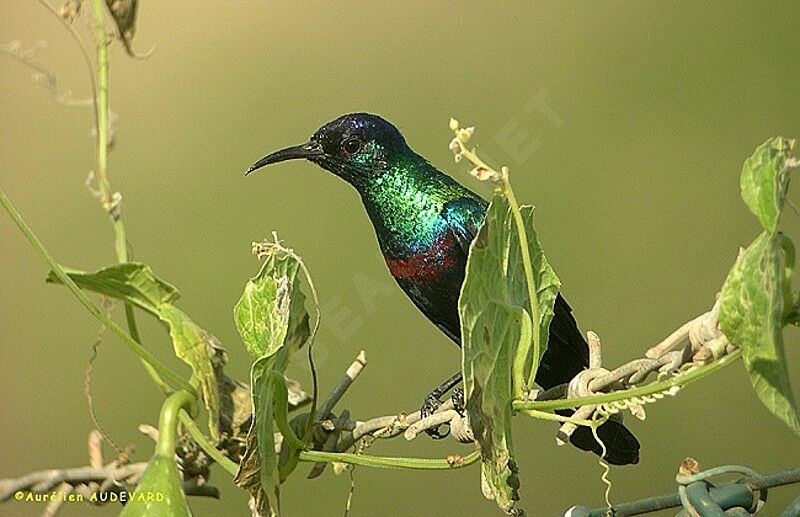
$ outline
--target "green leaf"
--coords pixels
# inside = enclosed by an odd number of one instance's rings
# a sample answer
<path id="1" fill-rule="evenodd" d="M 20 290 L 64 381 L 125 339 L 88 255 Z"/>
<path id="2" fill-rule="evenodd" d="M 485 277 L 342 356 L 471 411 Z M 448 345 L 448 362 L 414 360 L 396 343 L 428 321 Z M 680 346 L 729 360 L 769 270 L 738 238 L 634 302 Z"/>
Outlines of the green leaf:
<path id="1" fill-rule="evenodd" d="M 250 493 L 256 507 L 263 515 L 280 516 L 280 491 L 279 460 L 275 450 L 274 439 L 275 426 L 274 419 L 274 392 L 268 375 L 275 366 L 275 355 L 258 358 L 251 367 L 251 376 L 253 416 L 246 440 L 246 449 L 239 466 L 239 470 L 234 478 L 234 483 Z"/>
<path id="2" fill-rule="evenodd" d="M 789 162 L 790 154 L 795 144 L 795 140 L 776 137 L 768 140 L 757 148 L 753 155 L 745 161 L 740 178 L 741 194 L 743 199 L 750 209 L 758 218 L 765 230 L 772 232 L 776 231 L 779 216 L 783 208 L 789 179 L 788 172 L 791 167 Z"/>
<path id="3" fill-rule="evenodd" d="M 541 357 L 546 351 L 549 338 L 549 329 L 554 313 L 554 304 L 561 286 L 560 280 L 546 258 L 534 227 L 534 206 L 522 206 L 520 208 L 527 236 L 529 252 L 531 258 L 536 288 L 540 318 L 536 323 L 539 327 L 540 353 L 539 357 L 532 357 L 532 349 L 528 350 L 526 342 L 525 365 L 525 370 L 527 377 L 526 388 L 532 387 Z M 524 273 L 518 233 L 515 229 L 511 234 L 509 246 L 509 254 L 507 274 L 514 288 L 511 292 L 511 299 L 519 304 L 520 299 L 527 303 L 521 306 L 530 314 L 530 301 L 525 290 Z M 521 378 L 517 384 L 522 385 Z"/>
<path id="4" fill-rule="evenodd" d="M 247 283 L 240 299 L 234 308 L 234 318 L 236 326 L 248 351 L 256 359 L 273 354 L 282 347 L 288 334 L 291 296 L 296 280 L 298 264 L 289 258 L 279 259 L 273 255 L 268 257 L 258 275 Z"/>
<path id="5" fill-rule="evenodd" d="M 132 262 L 106 267 L 94 272 L 85 272 L 67 268 L 63 269 L 79 287 L 107 296 L 131 303 L 157 316 L 159 315 L 158 306 L 163 303 L 171 303 L 179 297 L 180 293 L 174 286 L 156 277 L 149 266 L 145 264 Z M 52 283 L 61 283 L 52 270 L 48 275 L 46 281 Z"/>
<path id="6" fill-rule="evenodd" d="M 218 438 L 218 427 L 220 412 L 220 400 L 218 380 L 213 362 L 215 357 L 220 353 L 221 348 L 217 339 L 195 323 L 183 312 L 169 303 L 163 303 L 158 306 L 160 318 L 167 324 L 173 344 L 174 353 L 192 368 L 194 378 L 199 382 L 205 406 L 208 411 L 209 429 L 214 439 Z"/>
<path id="7" fill-rule="evenodd" d="M 274 446 L 276 392 L 271 377 L 271 372 L 277 372 L 282 379 L 291 354 L 302 346 L 308 338 L 308 315 L 304 307 L 305 299 L 300 290 L 297 274 L 299 265 L 293 257 L 282 253 L 269 256 L 256 277 L 248 282 L 240 299 L 234 309 L 234 317 L 237 328 L 247 349 L 255 358 L 251 371 L 251 381 L 254 417 L 246 440 L 246 450 L 234 481 L 239 486 L 250 493 L 257 509 L 266 515 L 280 515 L 279 489 L 281 477 L 279 473 L 280 461 Z"/>
<path id="8" fill-rule="evenodd" d="M 486 302 L 492 300 L 523 309 L 528 315 L 532 314 L 518 234 L 509 205 L 505 197 L 497 193 L 493 199 L 486 215 L 484 223 L 470 251 L 465 279 L 459 303 L 462 322 L 481 309 Z M 522 206 L 520 211 L 524 223 L 536 286 L 540 318 L 538 322 L 529 322 L 539 326 L 540 354 L 544 353 L 547 345 L 555 300 L 561 285 L 560 281 L 545 257 L 534 227 L 534 209 L 530 206 Z M 521 395 L 523 388 L 531 388 L 541 356 L 536 358 L 532 356 L 532 344 L 529 338 L 515 351 L 518 375 L 514 380 L 516 394 Z"/>
<path id="9" fill-rule="evenodd" d="M 560 283 L 544 255 L 533 225 L 533 207 L 523 206 L 520 211 L 527 239 L 537 296 L 538 321 L 532 321 L 532 313 L 519 236 L 511 209 L 505 197 L 499 194 L 493 199 L 481 228 L 470 250 L 464 283 L 459 301 L 462 336 L 462 354 L 466 401 L 471 423 L 481 449 L 482 471 L 482 485 L 486 496 L 495 500 L 502 509 L 511 514 L 519 511 L 514 508 L 519 485 L 511 445 L 511 402 L 531 387 L 541 357 L 533 357 L 533 328 L 538 325 L 541 354 L 546 350 L 553 310 Z"/>
<path id="10" fill-rule="evenodd" d="M 204 402 L 209 415 L 209 426 L 212 436 L 217 437 L 217 427 L 219 419 L 219 402 L 218 385 L 211 359 L 217 354 L 216 349 L 220 348 L 217 339 L 195 323 L 190 318 L 171 303 L 179 297 L 179 292 L 175 287 L 156 276 L 148 265 L 141 263 L 125 263 L 104 268 L 94 272 L 85 272 L 72 269 L 64 269 L 70 277 L 81 288 L 134 304 L 160 319 L 168 326 L 175 354 L 192 368 L 193 374 L 200 384 Z M 47 282 L 60 283 L 51 271 L 47 278 Z"/>
<path id="11" fill-rule="evenodd" d="M 120 515 L 122 517 L 176 517 L 191 516 L 191 512 L 182 488 L 182 478 L 173 459 L 160 455 L 154 455 L 150 461 L 137 486 L 133 496 L 123 509 Z"/>
<path id="12" fill-rule="evenodd" d="M 511 426 L 513 389 L 512 384 L 512 364 L 516 348 L 523 346 L 520 339 L 530 339 L 530 320 L 524 309 L 489 300 L 467 321 L 462 323 L 462 339 L 466 406 L 472 429 L 481 451 L 481 479 L 482 491 L 487 498 L 494 499 L 498 506 L 511 516 L 522 513 L 513 506 L 519 498 L 518 494 L 519 482 L 516 465 L 513 458 Z"/>
<path id="13" fill-rule="evenodd" d="M 800 435 L 800 421 L 790 384 L 783 343 L 782 328 L 791 307 L 784 307 L 784 286 L 792 280 L 787 272 L 784 254 L 788 247 L 788 238 L 778 233 L 763 232 L 738 258 L 724 284 L 720 296 L 721 303 L 720 328 L 729 340 L 741 347 L 745 364 L 755 391 L 768 409 Z"/>

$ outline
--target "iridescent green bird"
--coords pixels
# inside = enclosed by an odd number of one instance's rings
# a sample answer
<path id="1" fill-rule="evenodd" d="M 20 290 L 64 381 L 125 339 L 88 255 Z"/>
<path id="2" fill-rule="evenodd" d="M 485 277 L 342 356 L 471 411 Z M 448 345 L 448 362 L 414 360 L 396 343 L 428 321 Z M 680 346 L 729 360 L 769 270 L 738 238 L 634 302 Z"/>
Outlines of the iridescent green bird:
<path id="1" fill-rule="evenodd" d="M 354 113 L 342 116 L 322 126 L 306 143 L 269 154 L 250 167 L 246 175 L 266 165 L 293 159 L 306 159 L 342 178 L 357 190 L 375 230 L 380 248 L 390 272 L 401 288 L 427 318 L 459 346 L 461 342 L 458 303 L 459 292 L 464 279 L 468 249 L 483 221 L 487 207 L 486 201 L 431 165 L 427 160 L 413 151 L 395 126 L 378 116 L 365 113 Z M 548 346 L 536 375 L 536 383 L 546 389 L 567 382 L 588 365 L 588 346 L 581 334 L 566 302 L 558 295 L 550 330 Z M 611 420 L 600 427 L 598 433 L 608 449 L 605 459 L 612 464 L 637 464 L 639 457 L 639 442 L 620 422 Z M 436 409 L 440 397 L 461 381 L 460 371 L 428 396 L 422 410 L 425 415 Z M 601 449 L 587 427 L 581 427 L 572 435 L 571 442 L 581 449 L 601 454 Z"/>

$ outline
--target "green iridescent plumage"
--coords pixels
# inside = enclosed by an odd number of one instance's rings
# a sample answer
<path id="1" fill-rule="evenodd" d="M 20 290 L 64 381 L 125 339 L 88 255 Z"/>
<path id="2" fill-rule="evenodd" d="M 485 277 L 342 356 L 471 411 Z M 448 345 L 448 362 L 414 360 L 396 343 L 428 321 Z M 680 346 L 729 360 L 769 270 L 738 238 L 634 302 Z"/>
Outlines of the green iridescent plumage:
<path id="1" fill-rule="evenodd" d="M 449 229 L 451 224 L 479 227 L 482 222 L 486 207 L 485 201 L 450 178 L 436 170 L 420 157 L 413 155 L 392 164 L 385 173 L 371 180 L 361 192 L 362 201 L 375 227 L 383 253 L 389 257 L 398 257 L 421 252 L 435 245 Z M 444 211 L 446 204 L 461 201 L 458 210 Z"/>

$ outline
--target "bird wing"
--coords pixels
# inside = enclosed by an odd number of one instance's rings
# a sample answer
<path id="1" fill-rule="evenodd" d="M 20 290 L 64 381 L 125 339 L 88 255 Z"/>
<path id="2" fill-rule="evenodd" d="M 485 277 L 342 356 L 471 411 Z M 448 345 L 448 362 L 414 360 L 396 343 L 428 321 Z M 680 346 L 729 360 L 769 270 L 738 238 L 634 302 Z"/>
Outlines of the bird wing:
<path id="1" fill-rule="evenodd" d="M 447 293 L 447 312 L 440 314 L 428 314 L 429 317 L 440 330 L 458 345 L 461 346 L 461 332 L 458 315 L 457 302 L 465 272 L 465 267 L 470 245 L 482 224 L 487 206 L 486 202 L 477 195 L 461 197 L 447 202 L 443 206 L 441 215 L 447 225 L 445 237 L 453 239 L 454 243 L 450 249 L 451 256 L 458 264 L 443 281 L 444 285 L 440 286 L 441 290 Z"/>
<path id="2" fill-rule="evenodd" d="M 477 197 L 462 197 L 451 201 L 444 204 L 442 211 L 442 217 L 447 221 L 449 234 L 455 239 L 464 255 L 465 261 L 468 254 L 470 246 L 481 226 L 483 222 L 486 210 L 488 206 L 485 201 Z"/>
<path id="3" fill-rule="evenodd" d="M 535 380 L 542 387 L 546 389 L 567 382 L 589 365 L 588 345 L 584 339 L 578 327 L 569 305 L 559 293 L 554 304 L 554 314 L 549 329 L 549 336 L 547 348 L 542 358 Z"/>

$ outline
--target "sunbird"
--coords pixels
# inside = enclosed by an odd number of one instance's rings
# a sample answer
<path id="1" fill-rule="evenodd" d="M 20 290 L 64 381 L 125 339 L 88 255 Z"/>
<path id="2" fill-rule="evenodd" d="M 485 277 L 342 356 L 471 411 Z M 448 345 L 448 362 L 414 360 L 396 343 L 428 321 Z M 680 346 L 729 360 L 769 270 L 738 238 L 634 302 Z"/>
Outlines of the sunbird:
<path id="1" fill-rule="evenodd" d="M 400 287 L 423 314 L 460 348 L 462 342 L 457 302 L 464 279 L 469 247 L 483 222 L 488 205 L 484 199 L 436 168 L 410 148 L 401 132 L 391 123 L 376 114 L 353 113 L 341 116 L 319 128 L 307 142 L 271 153 L 247 168 L 246 175 L 267 165 L 295 159 L 305 159 L 338 176 L 356 189 L 375 231 L 380 249 L 390 272 Z M 570 307 L 559 293 L 555 302 L 547 347 L 535 377 L 536 384 L 546 389 L 568 382 L 589 364 L 588 346 L 577 326 Z M 604 459 L 613 465 L 636 464 L 639 459 L 639 441 L 620 421 L 609 420 L 596 430 L 607 449 Z M 422 410 L 423 416 L 432 413 L 441 402 L 440 398 L 462 380 L 459 371 L 426 397 Z M 578 448 L 601 455 L 602 450 L 588 427 L 580 426 L 569 440 Z M 429 433 L 435 437 L 443 437 L 437 429 Z"/>

